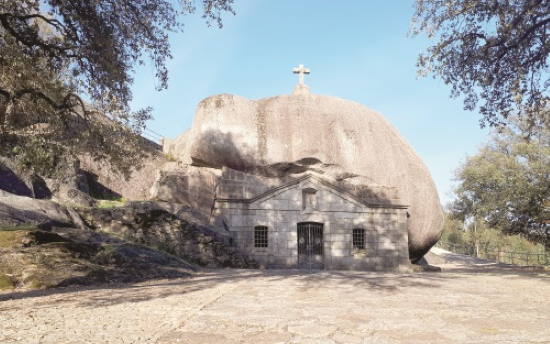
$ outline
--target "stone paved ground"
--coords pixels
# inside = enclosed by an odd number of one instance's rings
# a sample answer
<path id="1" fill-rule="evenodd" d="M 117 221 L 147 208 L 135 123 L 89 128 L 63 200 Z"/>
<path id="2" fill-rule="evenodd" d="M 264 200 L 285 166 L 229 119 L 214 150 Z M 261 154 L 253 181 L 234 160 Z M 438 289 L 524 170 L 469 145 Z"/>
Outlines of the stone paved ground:
<path id="1" fill-rule="evenodd" d="M 0 294 L 0 344 L 21 343 L 157 343 L 161 344 L 184 343 L 194 344 L 207 343 L 317 343 L 550 343 L 550 276 L 546 274 L 455 261 L 444 265 L 442 273 L 421 273 L 403 274 L 326 271 L 314 273 L 295 271 L 221 270 L 200 272 L 193 278 L 151 281 L 141 284 L 59 289 L 46 291 Z"/>

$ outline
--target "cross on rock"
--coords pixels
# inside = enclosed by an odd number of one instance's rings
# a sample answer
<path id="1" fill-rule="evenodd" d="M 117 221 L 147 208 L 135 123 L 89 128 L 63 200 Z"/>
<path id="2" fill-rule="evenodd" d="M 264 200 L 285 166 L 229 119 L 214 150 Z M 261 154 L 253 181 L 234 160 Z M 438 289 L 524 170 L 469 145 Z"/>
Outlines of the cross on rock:
<path id="1" fill-rule="evenodd" d="M 309 74 L 310 74 L 310 70 L 307 68 L 305 68 L 303 64 L 301 64 L 297 67 L 292 69 L 294 74 L 299 74 L 299 85 L 304 85 L 304 75 Z"/>

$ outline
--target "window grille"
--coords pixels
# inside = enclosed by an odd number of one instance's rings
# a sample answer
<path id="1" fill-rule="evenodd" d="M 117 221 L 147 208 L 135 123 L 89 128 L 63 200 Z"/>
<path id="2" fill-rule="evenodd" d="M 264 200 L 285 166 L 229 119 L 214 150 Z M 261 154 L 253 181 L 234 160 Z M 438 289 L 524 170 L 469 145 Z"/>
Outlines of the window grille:
<path id="1" fill-rule="evenodd" d="M 264 247 L 268 247 L 268 228 L 265 226 L 256 226 L 254 229 L 254 246 L 260 248 Z"/>
<path id="2" fill-rule="evenodd" d="M 353 248 L 356 249 L 365 249 L 365 230 L 361 228 L 356 228 L 354 229 L 353 230 Z"/>

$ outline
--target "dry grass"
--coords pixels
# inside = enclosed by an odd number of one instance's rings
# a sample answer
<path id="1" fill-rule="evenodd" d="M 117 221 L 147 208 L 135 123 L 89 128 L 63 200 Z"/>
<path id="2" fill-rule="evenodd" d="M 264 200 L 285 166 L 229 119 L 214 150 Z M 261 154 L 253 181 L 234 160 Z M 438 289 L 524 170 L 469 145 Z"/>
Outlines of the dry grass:
<path id="1" fill-rule="evenodd" d="M 4 274 L 0 274 L 0 290 L 4 290 L 13 289 L 14 287 L 14 285 L 12 279 L 8 276 Z"/>
<path id="2" fill-rule="evenodd" d="M 15 230 L 3 231 L 4 230 L 0 231 L 0 248 L 12 248 L 18 245 L 24 237 L 28 234 L 29 230 Z"/>

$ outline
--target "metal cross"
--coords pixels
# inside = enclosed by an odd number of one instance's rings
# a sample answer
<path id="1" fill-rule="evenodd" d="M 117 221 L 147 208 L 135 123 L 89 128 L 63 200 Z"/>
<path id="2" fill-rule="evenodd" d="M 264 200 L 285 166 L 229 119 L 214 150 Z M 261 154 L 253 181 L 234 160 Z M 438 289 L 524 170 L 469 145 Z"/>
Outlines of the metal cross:
<path id="1" fill-rule="evenodd" d="M 299 83 L 300 85 L 304 85 L 304 75 L 309 74 L 310 74 L 310 70 L 307 68 L 305 68 L 303 64 L 301 64 L 297 67 L 292 69 L 294 74 L 299 74 Z"/>

